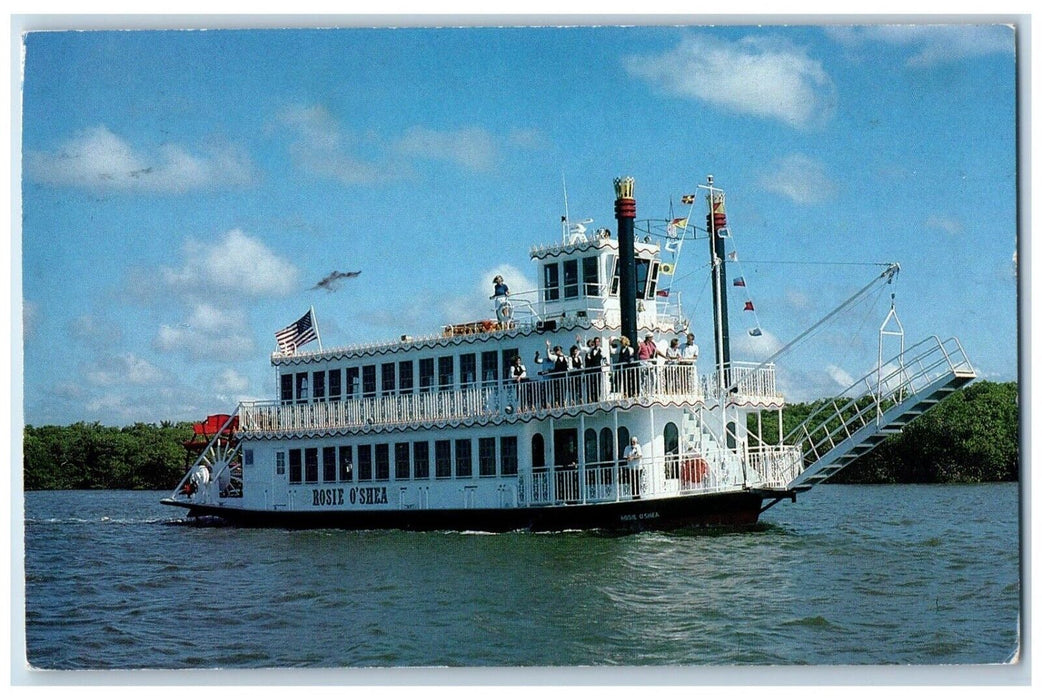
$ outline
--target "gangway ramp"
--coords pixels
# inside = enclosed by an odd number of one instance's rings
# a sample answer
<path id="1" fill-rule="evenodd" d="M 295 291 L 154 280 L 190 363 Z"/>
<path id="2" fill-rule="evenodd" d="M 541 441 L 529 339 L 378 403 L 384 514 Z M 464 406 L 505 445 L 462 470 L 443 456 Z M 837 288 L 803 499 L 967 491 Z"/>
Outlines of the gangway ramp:
<path id="1" fill-rule="evenodd" d="M 784 444 L 797 445 L 802 449 L 804 468 L 786 487 L 795 491 L 804 491 L 824 481 L 876 446 L 952 393 L 977 377 L 957 338 L 942 341 L 935 335 L 917 344 L 852 385 L 838 398 L 820 406 L 785 438 Z"/>

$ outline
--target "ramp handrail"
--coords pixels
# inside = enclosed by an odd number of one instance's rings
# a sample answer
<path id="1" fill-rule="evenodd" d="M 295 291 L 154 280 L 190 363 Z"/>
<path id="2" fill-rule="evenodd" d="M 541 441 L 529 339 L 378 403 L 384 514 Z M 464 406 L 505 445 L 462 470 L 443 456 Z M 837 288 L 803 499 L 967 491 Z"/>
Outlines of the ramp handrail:
<path id="1" fill-rule="evenodd" d="M 873 383 L 878 374 L 873 370 L 842 392 L 839 397 L 820 406 L 786 436 L 782 444 L 799 444 L 803 449 L 805 466 L 812 464 L 844 440 L 871 422 L 880 422 L 886 409 L 885 404 L 895 405 L 914 395 L 947 373 L 972 375 L 974 371 L 958 339 L 953 337 L 943 342 L 936 336 L 930 336 L 889 361 L 886 365 L 897 365 L 894 369 Z M 839 400 L 859 390 L 858 394 L 840 405 Z"/>

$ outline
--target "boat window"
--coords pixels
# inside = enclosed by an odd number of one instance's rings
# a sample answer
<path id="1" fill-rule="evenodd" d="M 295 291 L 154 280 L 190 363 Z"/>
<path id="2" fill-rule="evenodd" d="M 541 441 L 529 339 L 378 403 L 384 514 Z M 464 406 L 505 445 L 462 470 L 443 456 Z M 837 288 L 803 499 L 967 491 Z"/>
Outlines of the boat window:
<path id="1" fill-rule="evenodd" d="M 318 452 L 317 448 L 306 448 L 304 452 L 305 480 L 308 483 L 314 483 L 318 481 Z"/>
<path id="2" fill-rule="evenodd" d="M 456 452 L 456 476 L 464 478 L 472 476 L 472 447 L 470 439 L 457 439 L 455 444 Z"/>
<path id="3" fill-rule="evenodd" d="M 726 440 L 727 448 L 733 450 L 736 448 L 736 439 L 735 435 L 736 431 L 736 425 L 733 421 L 727 423 L 726 430 Z"/>
<path id="4" fill-rule="evenodd" d="M 352 446 L 339 446 L 339 480 L 345 482 L 351 481 L 353 477 L 352 456 Z"/>
<path id="5" fill-rule="evenodd" d="M 460 365 L 460 388 L 466 388 L 474 384 L 476 380 L 476 355 L 473 353 L 461 354 L 459 359 Z"/>
<path id="6" fill-rule="evenodd" d="M 517 474 L 518 463 L 517 452 L 517 436 L 504 436 L 500 438 L 500 453 L 501 475 L 506 476 L 512 476 Z"/>
<path id="7" fill-rule="evenodd" d="M 671 422 L 667 422 L 664 427 L 663 431 L 664 447 L 665 452 L 675 454 L 679 453 L 679 432 L 675 423 Z"/>
<path id="8" fill-rule="evenodd" d="M 578 296 L 579 292 L 578 260 L 567 260 L 562 263 L 564 282 L 564 298 L 574 298 Z"/>
<path id="9" fill-rule="evenodd" d="M 600 446 L 599 459 L 601 463 L 608 464 L 614 459 L 612 432 L 611 428 L 605 427 L 600 430 Z"/>
<path id="10" fill-rule="evenodd" d="M 619 292 L 620 282 L 618 263 L 618 260 L 617 256 L 613 255 L 610 261 L 609 266 L 612 272 L 611 275 L 611 279 L 610 296 L 617 297 Z"/>
<path id="11" fill-rule="evenodd" d="M 636 258 L 636 274 L 635 278 L 636 288 L 636 299 L 642 299 L 646 298 L 646 293 L 648 281 L 650 261 L 642 258 Z"/>
<path id="12" fill-rule="evenodd" d="M 306 401 L 308 397 L 308 374 L 305 372 L 296 374 L 296 399 L 299 401 Z"/>
<path id="13" fill-rule="evenodd" d="M 281 400 L 285 403 L 293 401 L 293 374 L 283 374 L 281 377 Z"/>
<path id="14" fill-rule="evenodd" d="M 322 478 L 323 482 L 335 482 L 337 474 L 336 446 L 325 446 L 322 451 Z"/>
<path id="15" fill-rule="evenodd" d="M 429 456 L 429 443 L 425 441 L 420 441 L 413 444 L 413 459 L 414 475 L 416 479 L 428 479 L 430 475 Z"/>
<path id="16" fill-rule="evenodd" d="M 597 461 L 598 457 L 597 446 L 597 432 L 592 428 L 587 428 L 584 434 L 584 459 L 587 467 L 593 466 Z"/>
<path id="17" fill-rule="evenodd" d="M 243 467 L 252 467 L 254 462 L 254 453 L 252 449 L 243 449 Z"/>
<path id="18" fill-rule="evenodd" d="M 387 481 L 389 478 L 389 445 L 386 443 L 379 443 L 374 447 L 375 479 L 378 481 Z"/>
<path id="19" fill-rule="evenodd" d="M 630 439 L 628 428 L 624 426 L 619 426 L 617 436 L 617 448 L 616 452 L 617 458 L 621 461 L 623 458 L 625 448 L 629 445 Z"/>
<path id="20" fill-rule="evenodd" d="M 372 450 L 370 445 L 359 445 L 357 448 L 358 470 L 358 481 L 371 481 L 373 477 L 372 468 Z"/>
<path id="21" fill-rule="evenodd" d="M 560 298 L 560 285 L 559 268 L 557 263 L 546 263 L 543 268 L 544 274 L 544 301 L 554 301 Z"/>
<path id="22" fill-rule="evenodd" d="M 301 449 L 291 449 L 289 452 L 289 483 L 301 483 L 302 479 L 302 472 Z"/>
<path id="23" fill-rule="evenodd" d="M 346 369 L 345 397 L 349 399 L 353 398 L 358 395 L 359 387 L 359 369 L 356 367 L 350 367 Z"/>
<path id="24" fill-rule="evenodd" d="M 420 392 L 430 392 L 434 382 L 434 358 L 425 358 L 419 360 Z"/>
<path id="25" fill-rule="evenodd" d="M 398 365 L 398 383 L 400 392 L 404 394 L 412 393 L 414 382 L 414 364 L 412 360 L 400 361 Z"/>
<path id="26" fill-rule="evenodd" d="M 655 299 L 656 295 L 656 289 L 660 266 L 659 261 L 653 261 L 651 265 L 648 286 L 647 298 L 651 299 Z"/>
<path id="27" fill-rule="evenodd" d="M 479 439 L 479 476 L 496 476 L 496 439 L 493 437 L 483 437 Z"/>
<path id="28" fill-rule="evenodd" d="M 554 452 L 553 456 L 554 462 L 558 466 L 577 464 L 579 456 L 578 443 L 578 432 L 576 429 L 567 428 L 554 430 Z"/>
<path id="29" fill-rule="evenodd" d="M 410 444 L 406 442 L 395 443 L 395 480 L 410 480 Z"/>
<path id="30" fill-rule="evenodd" d="M 593 297 L 600 296 L 599 283 L 599 272 L 598 268 L 599 258 L 595 256 L 593 257 L 586 257 L 582 259 L 582 271 L 584 295 L 588 297 Z"/>
<path id="31" fill-rule="evenodd" d="M 285 452 L 281 451 L 277 451 L 275 455 L 276 475 L 280 475 L 280 476 L 285 474 Z"/>
<path id="32" fill-rule="evenodd" d="M 664 427 L 663 434 L 665 457 L 666 478 L 679 478 L 679 432 L 675 423 L 671 422 L 667 422 Z"/>
<path id="33" fill-rule="evenodd" d="M 364 398 L 374 397 L 376 394 L 376 365 L 367 365 L 362 367 L 362 393 Z"/>
<path id="34" fill-rule="evenodd" d="M 436 478 L 451 478 L 451 442 L 448 440 L 437 440 L 435 443 L 435 474 Z"/>
<path id="35" fill-rule="evenodd" d="M 503 348 L 502 353 L 501 375 L 505 380 L 509 380 L 512 376 L 512 372 L 511 368 L 514 357 L 520 354 L 520 349 L 515 347 L 513 348 Z"/>
<path id="36" fill-rule="evenodd" d="M 381 364 L 381 389 L 382 395 L 391 395 L 395 393 L 395 362 Z"/>
<path id="37" fill-rule="evenodd" d="M 532 463 L 533 467 L 546 467 L 544 440 L 542 434 L 537 433 L 532 436 L 531 442 L 532 456 Z"/>
<path id="38" fill-rule="evenodd" d="M 338 368 L 329 371 L 329 401 L 339 401 L 341 397 L 341 381 L 342 371 Z"/>
<path id="39" fill-rule="evenodd" d="M 325 399 L 325 385 L 326 371 L 315 371 L 312 378 L 313 396 L 316 400 Z"/>
<path id="40" fill-rule="evenodd" d="M 453 369 L 454 371 L 454 356 L 444 356 L 438 358 L 438 378 L 439 390 L 444 391 L 452 389 L 454 382 Z"/>
<path id="41" fill-rule="evenodd" d="M 484 351 L 481 355 L 481 373 L 483 385 L 486 386 L 494 385 L 498 379 L 498 374 L 497 351 Z"/>

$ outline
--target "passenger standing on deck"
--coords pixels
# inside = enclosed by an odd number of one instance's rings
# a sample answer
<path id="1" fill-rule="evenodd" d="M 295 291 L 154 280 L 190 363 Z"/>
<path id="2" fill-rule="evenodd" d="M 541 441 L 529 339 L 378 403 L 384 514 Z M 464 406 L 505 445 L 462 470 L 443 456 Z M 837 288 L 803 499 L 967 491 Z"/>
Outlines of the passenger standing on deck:
<path id="1" fill-rule="evenodd" d="M 617 364 L 615 372 L 617 387 L 627 396 L 634 396 L 636 392 L 636 362 L 635 353 L 627 336 L 622 336 L 619 340 L 619 351 L 617 357 Z"/>
<path id="2" fill-rule="evenodd" d="M 494 285 L 494 292 L 493 297 L 497 299 L 501 297 L 505 297 L 509 296 L 509 290 L 508 285 L 505 284 L 504 279 L 501 275 L 496 275 L 493 281 Z"/>
<path id="3" fill-rule="evenodd" d="M 602 369 L 604 362 L 604 357 L 601 348 L 601 341 L 600 337 L 594 337 L 589 343 L 589 349 L 585 358 L 586 375 L 585 380 L 587 401 L 594 403 L 600 401 L 602 374 Z"/>
<path id="4" fill-rule="evenodd" d="M 512 316 L 512 308 L 508 300 L 510 293 L 507 285 L 501 275 L 496 275 L 493 280 L 494 290 L 492 298 L 494 301 L 497 320 L 503 327 L 507 327 Z"/>
<path id="5" fill-rule="evenodd" d="M 514 382 L 519 405 L 523 410 L 530 408 L 533 404 L 530 389 L 527 385 L 530 381 L 527 375 L 527 370 L 521 359 L 520 355 L 515 355 L 512 362 L 511 369 L 511 378 Z"/>
<path id="6" fill-rule="evenodd" d="M 549 379 L 549 389 L 544 388 L 543 394 L 544 398 L 544 408 L 547 400 L 555 407 L 561 406 L 563 395 L 563 385 L 566 379 L 569 365 L 569 360 L 563 353 L 561 346 L 554 346 L 552 350 L 548 339 L 546 343 L 547 351 L 547 357 L 543 360 L 537 350 L 534 360 L 537 364 L 550 365 L 549 369 L 545 369 L 539 373 Z"/>
<path id="7" fill-rule="evenodd" d="M 623 455 L 627 468 L 629 482 L 631 486 L 631 495 L 637 499 L 640 494 L 641 470 L 642 454 L 638 438 L 633 436 Z"/>
<path id="8" fill-rule="evenodd" d="M 681 350 L 682 362 L 688 365 L 690 371 L 687 375 L 687 379 L 690 385 L 684 390 L 688 393 L 698 393 L 698 380 L 696 363 L 699 355 L 699 348 L 695 341 L 695 335 L 689 331 L 686 336 L 686 343 Z"/>
<path id="9" fill-rule="evenodd" d="M 665 354 L 659 349 L 654 341 L 654 337 L 652 333 L 648 333 L 645 337 L 644 341 L 639 344 L 638 351 L 638 359 L 650 367 L 654 366 L 659 363 L 660 358 L 665 358 Z M 661 385 L 658 379 L 657 372 L 652 373 L 649 369 L 646 377 L 645 390 L 652 392 L 656 392 Z"/>
<path id="10" fill-rule="evenodd" d="M 570 399 L 573 404 L 582 404 L 582 380 L 584 364 L 582 355 L 578 345 L 573 345 L 569 351 L 567 372 L 568 378 L 568 388 Z"/>
<path id="11" fill-rule="evenodd" d="M 665 361 L 667 366 L 666 373 L 666 388 L 669 393 L 673 393 L 677 391 L 681 383 L 678 379 L 680 369 L 679 364 L 682 358 L 678 338 L 674 338 L 670 340 L 670 344 L 665 353 Z"/>

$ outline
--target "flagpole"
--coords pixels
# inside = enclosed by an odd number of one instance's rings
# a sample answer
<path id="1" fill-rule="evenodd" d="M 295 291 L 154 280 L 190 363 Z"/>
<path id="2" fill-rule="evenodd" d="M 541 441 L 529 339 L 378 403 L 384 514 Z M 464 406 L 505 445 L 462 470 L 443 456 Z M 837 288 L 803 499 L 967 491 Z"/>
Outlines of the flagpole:
<path id="1" fill-rule="evenodd" d="M 313 326 L 315 330 L 316 335 L 319 345 L 320 352 L 323 350 L 320 332 L 317 322 L 317 318 L 314 313 L 314 309 L 312 305 L 309 309 Z"/>

